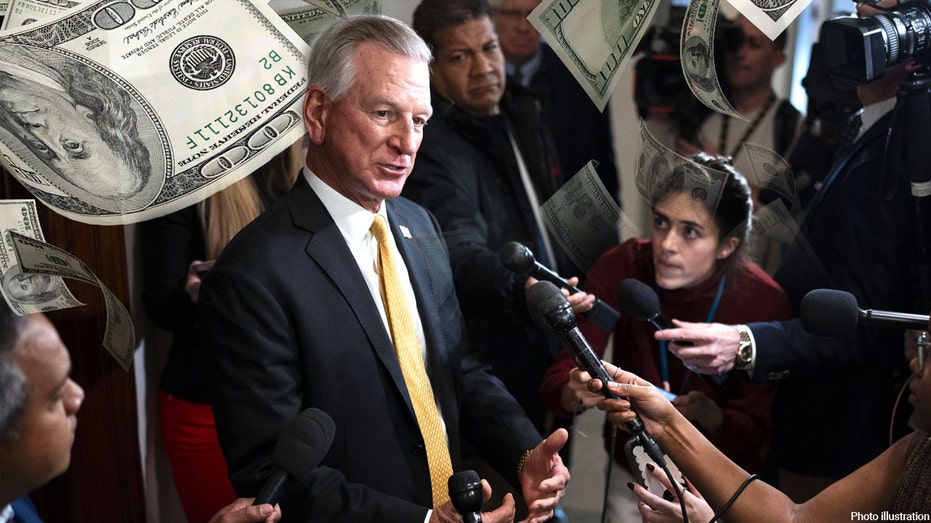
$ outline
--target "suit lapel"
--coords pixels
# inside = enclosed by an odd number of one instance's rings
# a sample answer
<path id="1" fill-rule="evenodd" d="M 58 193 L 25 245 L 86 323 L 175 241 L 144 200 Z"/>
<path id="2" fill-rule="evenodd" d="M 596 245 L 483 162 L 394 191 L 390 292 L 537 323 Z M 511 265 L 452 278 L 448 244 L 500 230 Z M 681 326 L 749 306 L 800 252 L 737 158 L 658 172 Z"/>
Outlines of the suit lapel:
<path id="1" fill-rule="evenodd" d="M 372 349 L 390 374 L 396 386 L 403 394 L 412 412 L 412 408 L 394 348 L 368 287 L 340 231 L 322 203 L 306 181 L 302 178 L 299 189 L 288 192 L 288 201 L 294 225 L 311 233 L 305 250 L 313 263 L 317 264 L 339 290 L 357 318 L 358 324 L 370 341 Z"/>

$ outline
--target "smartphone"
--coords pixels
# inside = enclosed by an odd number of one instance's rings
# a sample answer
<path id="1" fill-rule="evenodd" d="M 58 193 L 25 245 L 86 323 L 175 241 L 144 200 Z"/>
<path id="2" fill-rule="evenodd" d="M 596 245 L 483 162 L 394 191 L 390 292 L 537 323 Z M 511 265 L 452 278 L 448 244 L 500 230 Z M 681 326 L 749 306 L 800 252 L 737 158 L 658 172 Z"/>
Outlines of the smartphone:
<path id="1" fill-rule="evenodd" d="M 659 386 L 655 386 L 656 388 L 667 400 L 672 401 L 677 397 L 677 395 L 668 391 L 663 388 Z"/>

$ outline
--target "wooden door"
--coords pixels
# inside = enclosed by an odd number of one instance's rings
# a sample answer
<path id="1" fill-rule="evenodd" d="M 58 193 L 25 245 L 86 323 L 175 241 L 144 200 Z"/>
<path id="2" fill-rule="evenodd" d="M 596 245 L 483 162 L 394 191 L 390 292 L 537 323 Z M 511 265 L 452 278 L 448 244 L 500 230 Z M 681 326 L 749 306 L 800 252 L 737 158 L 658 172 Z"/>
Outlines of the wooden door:
<path id="1" fill-rule="evenodd" d="M 31 495 L 39 513 L 47 523 L 122 522 L 140 523 L 145 521 L 145 511 L 137 423 L 136 395 L 133 366 L 126 372 L 102 346 L 106 315 L 103 298 L 97 287 L 76 280 L 66 279 L 69 289 L 86 306 L 48 313 L 71 353 L 73 379 L 85 389 L 86 399 L 78 415 L 78 424 L 71 464 L 68 471 Z M 39 218 L 47 241 L 82 259 L 129 310 L 129 280 L 123 226 L 92 226 L 64 218 L 39 202 Z M 22 185 L 1 168 L 2 174 L 2 198 L 33 198 Z"/>

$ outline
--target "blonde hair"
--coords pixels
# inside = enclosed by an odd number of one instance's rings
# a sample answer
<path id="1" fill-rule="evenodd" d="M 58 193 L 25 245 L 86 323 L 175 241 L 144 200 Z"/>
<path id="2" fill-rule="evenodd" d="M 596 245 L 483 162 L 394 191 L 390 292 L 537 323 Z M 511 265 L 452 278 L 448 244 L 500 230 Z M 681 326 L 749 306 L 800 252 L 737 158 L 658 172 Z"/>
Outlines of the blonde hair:
<path id="1" fill-rule="evenodd" d="M 198 210 L 203 228 L 207 259 L 211 260 L 216 258 L 234 236 L 244 227 L 264 211 L 264 205 L 252 175 L 215 194 L 198 204 Z M 265 191 L 273 200 L 284 194 L 294 182 L 300 169 L 296 159 L 300 157 L 300 141 L 274 157 L 265 167 L 267 171 Z"/>

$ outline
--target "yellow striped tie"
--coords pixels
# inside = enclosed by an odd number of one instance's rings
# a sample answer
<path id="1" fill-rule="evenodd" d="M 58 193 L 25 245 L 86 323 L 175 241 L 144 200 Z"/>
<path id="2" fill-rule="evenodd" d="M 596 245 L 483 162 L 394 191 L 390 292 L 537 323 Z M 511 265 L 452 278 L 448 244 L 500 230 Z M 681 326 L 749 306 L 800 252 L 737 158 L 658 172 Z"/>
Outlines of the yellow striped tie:
<path id="1" fill-rule="evenodd" d="M 453 473 L 447 442 L 440 416 L 426 372 L 417 334 L 411 314 L 411 307 L 407 302 L 404 288 L 401 284 L 395 264 L 396 260 L 388 235 L 387 226 L 383 217 L 376 216 L 370 229 L 378 244 L 378 267 L 381 295 L 386 311 L 395 349 L 425 444 L 431 478 L 433 503 L 437 507 L 449 500 L 448 491 L 448 479 Z"/>

